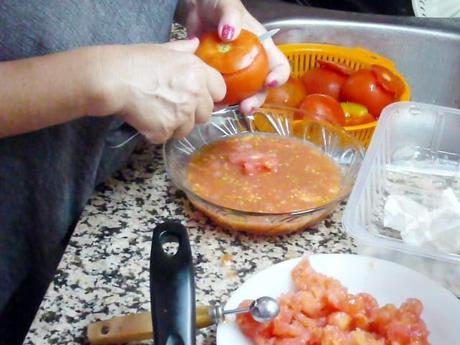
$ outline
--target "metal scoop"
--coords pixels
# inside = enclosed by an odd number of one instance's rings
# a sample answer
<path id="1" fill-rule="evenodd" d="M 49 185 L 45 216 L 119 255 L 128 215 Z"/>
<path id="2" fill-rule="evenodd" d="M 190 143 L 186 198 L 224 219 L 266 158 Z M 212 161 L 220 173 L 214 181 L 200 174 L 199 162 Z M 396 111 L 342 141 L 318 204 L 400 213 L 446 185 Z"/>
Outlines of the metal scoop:
<path id="1" fill-rule="evenodd" d="M 259 298 L 255 300 L 247 307 L 242 307 L 234 309 L 228 310 L 224 310 L 222 314 L 224 316 L 228 314 L 233 314 L 250 313 L 256 322 L 264 323 L 269 321 L 276 317 L 279 313 L 280 309 L 277 301 L 273 298 L 266 296 Z"/>

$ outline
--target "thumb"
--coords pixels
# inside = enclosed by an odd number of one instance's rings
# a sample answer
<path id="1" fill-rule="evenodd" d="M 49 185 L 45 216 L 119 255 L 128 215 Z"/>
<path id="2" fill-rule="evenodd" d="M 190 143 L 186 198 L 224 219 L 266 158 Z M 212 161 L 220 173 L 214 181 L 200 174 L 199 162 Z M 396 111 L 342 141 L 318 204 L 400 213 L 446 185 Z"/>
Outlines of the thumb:
<path id="1" fill-rule="evenodd" d="M 162 45 L 166 48 L 173 50 L 184 52 L 194 53 L 197 49 L 199 45 L 199 39 L 197 38 L 192 38 L 194 39 L 184 40 L 178 40 L 165 43 Z"/>
<path id="2" fill-rule="evenodd" d="M 224 0 L 226 1 L 220 1 L 219 11 L 220 13 L 220 18 L 218 26 L 218 33 L 220 38 L 224 41 L 231 41 L 237 38 L 241 32 L 243 11 L 242 6 L 239 6 L 233 1 Z"/>

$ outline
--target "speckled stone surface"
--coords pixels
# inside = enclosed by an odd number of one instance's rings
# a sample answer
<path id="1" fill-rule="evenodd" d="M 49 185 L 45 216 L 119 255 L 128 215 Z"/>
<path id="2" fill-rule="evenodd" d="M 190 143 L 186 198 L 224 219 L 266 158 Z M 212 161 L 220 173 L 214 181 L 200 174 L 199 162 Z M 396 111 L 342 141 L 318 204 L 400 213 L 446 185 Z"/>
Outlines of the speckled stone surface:
<path id="1" fill-rule="evenodd" d="M 310 253 L 335 253 L 352 251 L 353 245 L 341 230 L 341 218 L 343 205 L 329 218 L 314 228 L 301 233 L 271 238 L 257 237 L 226 231 L 213 225 L 208 219 L 193 208 L 182 193 L 172 186 L 165 171 L 160 147 L 148 146 L 134 154 L 128 166 L 94 193 L 70 241 L 53 282 L 49 289 L 24 344 L 85 344 L 86 327 L 92 322 L 123 314 L 141 312 L 149 309 L 149 262 L 151 233 L 154 225 L 168 219 L 176 219 L 181 221 L 189 231 L 194 258 L 197 304 L 205 304 L 215 301 L 223 301 L 253 273 L 281 261 Z M 197 344 L 215 344 L 215 326 L 198 332 Z"/>

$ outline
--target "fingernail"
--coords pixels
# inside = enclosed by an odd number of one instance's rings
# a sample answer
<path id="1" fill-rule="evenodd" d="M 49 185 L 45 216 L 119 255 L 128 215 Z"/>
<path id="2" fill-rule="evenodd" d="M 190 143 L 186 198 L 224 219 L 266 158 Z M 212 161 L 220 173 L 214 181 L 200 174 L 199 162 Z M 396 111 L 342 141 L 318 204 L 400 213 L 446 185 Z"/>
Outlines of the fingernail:
<path id="1" fill-rule="evenodd" d="M 278 82 L 275 80 L 270 81 L 268 84 L 267 82 L 267 86 L 273 88 L 273 87 L 277 87 L 278 86 Z"/>
<path id="2" fill-rule="evenodd" d="M 230 40 L 233 38 L 234 32 L 235 31 L 234 27 L 227 24 L 226 23 L 223 27 L 222 32 L 222 38 L 226 40 Z"/>

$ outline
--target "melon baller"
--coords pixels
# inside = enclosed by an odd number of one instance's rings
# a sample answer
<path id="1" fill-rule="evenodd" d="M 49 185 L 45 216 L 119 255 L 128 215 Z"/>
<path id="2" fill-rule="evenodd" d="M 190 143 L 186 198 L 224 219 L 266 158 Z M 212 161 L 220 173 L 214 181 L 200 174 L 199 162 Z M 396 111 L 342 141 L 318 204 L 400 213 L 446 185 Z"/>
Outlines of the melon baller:
<path id="1" fill-rule="evenodd" d="M 170 344 L 195 345 L 196 328 L 204 328 L 224 321 L 227 315 L 233 314 L 250 313 L 257 322 L 268 322 L 279 314 L 279 305 L 275 299 L 265 296 L 253 300 L 249 306 L 226 310 L 219 304 L 208 306 L 195 306 L 195 298 L 193 266 L 190 244 L 185 227 L 178 222 L 169 221 L 157 226 L 153 231 L 150 270 L 150 280 L 151 312 L 146 312 L 117 317 L 107 320 L 92 323 L 87 330 L 88 343 L 95 345 L 112 344 L 118 344 L 149 339 L 154 339 L 155 344 Z M 153 329 L 160 330 L 153 333 Z"/>

